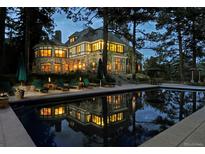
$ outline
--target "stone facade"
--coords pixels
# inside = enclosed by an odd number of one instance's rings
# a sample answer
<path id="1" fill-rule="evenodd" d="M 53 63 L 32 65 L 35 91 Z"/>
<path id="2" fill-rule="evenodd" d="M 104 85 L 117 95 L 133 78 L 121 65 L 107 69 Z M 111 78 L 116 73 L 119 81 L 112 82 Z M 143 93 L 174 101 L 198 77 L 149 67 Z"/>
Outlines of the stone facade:
<path id="1" fill-rule="evenodd" d="M 59 35 L 53 40 L 42 41 L 39 45 L 38 43 L 34 48 L 35 54 L 35 62 L 33 66 L 33 73 L 44 73 L 65 74 L 74 71 L 80 70 L 81 71 L 87 71 L 96 72 L 97 70 L 99 59 L 102 59 L 103 45 L 104 43 L 102 37 L 102 29 L 95 29 L 89 28 L 79 32 L 77 32 L 71 35 L 66 43 L 62 45 L 60 38 L 61 34 L 57 33 Z M 109 33 L 108 38 L 108 56 L 107 67 L 108 73 L 116 75 L 125 75 L 128 71 L 130 67 L 128 52 L 128 50 L 130 47 L 127 42 L 122 40 L 118 37 L 111 33 Z M 60 40 L 56 40 L 58 37 Z"/>

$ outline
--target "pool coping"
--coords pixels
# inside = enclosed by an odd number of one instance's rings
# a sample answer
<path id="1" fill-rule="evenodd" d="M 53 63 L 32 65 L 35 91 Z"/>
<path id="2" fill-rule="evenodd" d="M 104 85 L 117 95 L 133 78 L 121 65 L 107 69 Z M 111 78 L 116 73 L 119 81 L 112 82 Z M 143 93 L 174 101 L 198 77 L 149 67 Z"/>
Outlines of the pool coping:
<path id="1" fill-rule="evenodd" d="M 205 107 L 202 107 L 201 109 L 193 113 L 189 116 L 162 132 L 140 145 L 140 147 L 204 147 L 205 145 L 205 136 L 204 132 L 205 128 L 205 116 L 204 118 L 205 112 Z"/>
<path id="2" fill-rule="evenodd" d="M 34 102 L 45 103 L 43 102 L 56 101 L 62 101 L 66 99 L 77 99 L 89 97 L 105 95 L 110 94 L 123 93 L 132 91 L 136 90 L 140 90 L 140 91 L 144 90 L 155 89 L 162 88 L 160 89 L 180 90 L 199 91 L 205 91 L 205 87 L 194 86 L 179 84 L 162 84 L 158 85 L 144 84 L 137 84 L 135 85 L 130 87 L 130 85 L 126 86 L 122 86 L 110 88 L 106 88 L 90 89 L 82 91 L 74 92 L 65 92 L 58 94 L 40 96 L 32 96 L 28 98 L 18 100 L 14 99 L 12 100 L 11 98 L 9 101 L 10 104 L 17 103 L 21 103 L 26 104 Z"/>
<path id="3" fill-rule="evenodd" d="M 59 94 L 47 95 L 39 97 L 37 96 L 32 97 L 19 100 L 9 100 L 9 103 L 12 104 L 19 103 L 23 104 L 27 104 L 29 103 L 31 104 L 35 102 L 36 103 L 45 103 L 51 101 L 53 102 L 58 101 L 58 102 L 62 101 L 66 99 L 68 100 L 68 99 L 72 100 L 84 98 L 96 96 L 101 96 L 110 94 L 123 93 L 132 91 L 137 90 L 146 90 L 159 88 L 159 86 L 158 85 L 140 84 L 141 85 L 137 85 L 130 87 L 126 86 L 109 88 L 101 88 L 93 90 L 88 90 L 76 92 L 66 92 Z"/>
<path id="4" fill-rule="evenodd" d="M 9 106 L 6 108 L 0 109 L 0 146 L 7 147 L 35 147 L 35 145 L 33 141 L 29 135 L 28 134 L 22 123 L 20 121 L 10 106 Z"/>

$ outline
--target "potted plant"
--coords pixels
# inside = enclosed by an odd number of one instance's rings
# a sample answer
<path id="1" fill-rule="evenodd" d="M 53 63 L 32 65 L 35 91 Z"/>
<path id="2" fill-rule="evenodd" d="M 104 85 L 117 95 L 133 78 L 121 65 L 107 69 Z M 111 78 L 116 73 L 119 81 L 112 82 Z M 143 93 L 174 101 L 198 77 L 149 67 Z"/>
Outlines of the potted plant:
<path id="1" fill-rule="evenodd" d="M 0 109 L 3 108 L 5 108 L 9 106 L 8 103 L 8 97 L 1 98 L 0 96 Z"/>
<path id="2" fill-rule="evenodd" d="M 24 93 L 25 91 L 21 89 L 17 88 L 15 94 L 16 98 L 21 99 L 25 98 L 24 97 Z"/>

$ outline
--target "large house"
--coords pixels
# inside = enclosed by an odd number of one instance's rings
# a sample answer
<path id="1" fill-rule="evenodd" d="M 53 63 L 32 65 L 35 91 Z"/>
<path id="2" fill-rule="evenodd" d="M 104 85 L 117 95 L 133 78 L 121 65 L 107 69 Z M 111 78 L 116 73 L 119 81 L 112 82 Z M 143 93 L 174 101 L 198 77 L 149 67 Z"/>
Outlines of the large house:
<path id="1" fill-rule="evenodd" d="M 34 73 L 54 73 L 63 74 L 78 70 L 83 71 L 87 71 L 96 72 L 98 64 L 100 57 L 102 60 L 103 46 L 104 42 L 103 41 L 103 28 L 94 29 L 90 27 L 79 32 L 76 32 L 69 36 L 68 40 L 65 44 L 61 43 L 61 32 L 56 30 L 56 34 L 53 40 L 45 40 L 38 44 L 34 47 L 35 55 L 35 60 L 33 70 Z M 130 58 L 129 54 L 132 49 L 131 48 L 128 41 L 119 36 L 109 32 L 108 37 L 108 58 L 107 67 L 108 73 L 122 75 L 129 73 L 131 73 L 131 65 Z M 140 62 L 138 58 L 135 66 L 136 70 L 140 71 Z"/>

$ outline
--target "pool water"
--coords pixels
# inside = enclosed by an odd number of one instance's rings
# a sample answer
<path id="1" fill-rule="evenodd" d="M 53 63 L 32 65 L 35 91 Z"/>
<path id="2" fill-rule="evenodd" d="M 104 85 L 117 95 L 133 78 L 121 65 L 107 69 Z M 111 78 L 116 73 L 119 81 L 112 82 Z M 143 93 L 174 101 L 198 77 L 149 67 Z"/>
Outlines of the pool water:
<path id="1" fill-rule="evenodd" d="M 138 146 L 191 114 L 205 105 L 205 92 L 189 91 L 181 91 L 160 89 L 156 90 L 138 91 L 99 97 L 87 98 L 80 100 L 72 100 L 61 102 L 52 102 L 45 104 L 38 103 L 27 105 L 13 105 L 12 107 L 34 142 L 38 146 L 79 147 L 99 147 L 103 146 L 124 147 Z"/>

